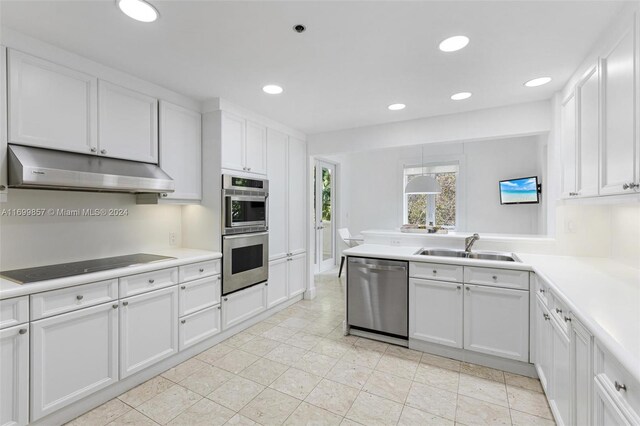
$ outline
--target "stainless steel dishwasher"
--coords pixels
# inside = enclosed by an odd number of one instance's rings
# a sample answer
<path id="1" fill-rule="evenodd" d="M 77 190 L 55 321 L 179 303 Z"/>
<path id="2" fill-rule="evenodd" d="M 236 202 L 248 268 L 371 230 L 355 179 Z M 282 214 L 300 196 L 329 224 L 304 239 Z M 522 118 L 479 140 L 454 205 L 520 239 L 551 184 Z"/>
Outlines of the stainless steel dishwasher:
<path id="1" fill-rule="evenodd" d="M 408 337 L 408 262 L 367 258 L 349 257 L 348 261 L 347 290 L 347 323 L 352 328 L 388 335 L 405 339 Z"/>

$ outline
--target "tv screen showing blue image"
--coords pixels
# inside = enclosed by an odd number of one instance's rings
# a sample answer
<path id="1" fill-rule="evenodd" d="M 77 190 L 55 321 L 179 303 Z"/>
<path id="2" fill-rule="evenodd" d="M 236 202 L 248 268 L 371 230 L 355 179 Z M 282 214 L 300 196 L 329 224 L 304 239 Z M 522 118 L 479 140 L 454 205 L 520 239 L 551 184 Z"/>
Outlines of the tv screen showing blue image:
<path id="1" fill-rule="evenodd" d="M 500 193 L 500 200 L 501 204 L 526 204 L 539 203 L 539 199 L 538 182 L 537 177 L 528 177 L 524 178 L 521 178 L 499 181 Z"/>

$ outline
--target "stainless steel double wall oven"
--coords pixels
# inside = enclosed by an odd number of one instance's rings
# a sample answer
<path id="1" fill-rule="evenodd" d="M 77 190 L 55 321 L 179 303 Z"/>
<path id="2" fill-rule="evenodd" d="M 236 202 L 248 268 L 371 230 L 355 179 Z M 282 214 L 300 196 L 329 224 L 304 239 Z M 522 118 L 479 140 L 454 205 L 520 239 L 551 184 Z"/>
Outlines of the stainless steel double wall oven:
<path id="1" fill-rule="evenodd" d="M 222 227 L 223 271 L 222 294 L 228 294 L 268 280 L 268 181 L 263 179 L 256 179 L 224 174 L 222 178 Z"/>

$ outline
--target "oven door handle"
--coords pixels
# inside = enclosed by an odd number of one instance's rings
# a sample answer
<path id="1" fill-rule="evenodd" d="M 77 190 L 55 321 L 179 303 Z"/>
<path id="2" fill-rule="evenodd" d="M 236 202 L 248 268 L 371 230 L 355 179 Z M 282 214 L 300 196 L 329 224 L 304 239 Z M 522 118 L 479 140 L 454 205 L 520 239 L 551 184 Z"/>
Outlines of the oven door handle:
<path id="1" fill-rule="evenodd" d="M 232 201 L 259 201 L 266 202 L 267 197 L 266 195 L 262 196 L 237 195 L 227 195 L 226 197 L 230 199 Z"/>
<path id="2" fill-rule="evenodd" d="M 263 236 L 268 235 L 268 231 L 264 231 L 266 232 L 261 232 L 248 234 L 228 235 L 223 236 L 224 239 L 228 239 L 229 240 L 231 239 L 246 238 L 254 236 Z"/>

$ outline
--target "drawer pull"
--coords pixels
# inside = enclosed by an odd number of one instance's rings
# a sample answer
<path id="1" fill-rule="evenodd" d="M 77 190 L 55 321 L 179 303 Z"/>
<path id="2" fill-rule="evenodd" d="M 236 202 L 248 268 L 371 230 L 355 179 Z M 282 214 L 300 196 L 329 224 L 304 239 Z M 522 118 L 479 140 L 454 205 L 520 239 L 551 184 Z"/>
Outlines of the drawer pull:
<path id="1" fill-rule="evenodd" d="M 562 314 L 562 310 L 558 308 L 555 308 L 556 313 L 561 314 Z"/>
<path id="2" fill-rule="evenodd" d="M 268 283 L 265 283 L 265 286 L 268 286 Z"/>
<path id="3" fill-rule="evenodd" d="M 461 286 L 459 285 L 458 284 L 457 289 L 461 289 Z"/>
<path id="4" fill-rule="evenodd" d="M 570 322 L 572 321 L 570 317 L 564 316 L 564 321 L 566 322 Z"/>
<path id="5" fill-rule="evenodd" d="M 539 288 L 539 292 L 543 294 L 545 293 L 545 290 L 541 288 L 540 290 Z"/>
<path id="6" fill-rule="evenodd" d="M 470 291 L 470 287 L 469 286 L 465 286 L 465 290 Z"/>
<path id="7" fill-rule="evenodd" d="M 21 328 L 23 329 L 19 329 L 19 331 L 18 331 L 20 335 L 26 334 L 27 333 L 27 329 L 25 328 Z"/>
<path id="8" fill-rule="evenodd" d="M 226 297 L 222 299 L 225 301 L 228 301 L 228 298 Z"/>
<path id="9" fill-rule="evenodd" d="M 202 273 L 204 272 L 204 268 L 199 268 L 199 272 Z"/>
<path id="10" fill-rule="evenodd" d="M 437 270 L 433 270 L 433 272 L 432 270 L 433 274 L 437 274 Z"/>
<path id="11" fill-rule="evenodd" d="M 128 301 L 124 301 L 123 304 L 123 306 L 128 306 L 129 302 Z"/>
<path id="12" fill-rule="evenodd" d="M 543 316 L 545 320 L 550 320 L 550 316 L 548 314 L 544 313 Z"/>
<path id="13" fill-rule="evenodd" d="M 498 277 L 494 275 L 493 277 L 492 275 L 492 278 L 494 281 L 498 279 Z"/>
<path id="14" fill-rule="evenodd" d="M 76 298 L 79 302 L 81 300 L 83 299 L 83 295 L 77 295 Z"/>
<path id="15" fill-rule="evenodd" d="M 156 281 L 154 279 L 150 279 L 148 280 L 149 284 L 152 284 Z"/>
<path id="16" fill-rule="evenodd" d="M 186 322 L 186 320 L 184 319 L 180 321 L 182 322 L 180 323 L 185 324 Z"/>
<path id="17" fill-rule="evenodd" d="M 184 290 L 186 289 L 186 286 L 181 286 L 181 289 Z"/>
<path id="18" fill-rule="evenodd" d="M 627 389 L 626 385 L 618 383 L 616 380 L 614 386 L 617 391 L 621 391 L 622 390 L 627 391 Z"/>
<path id="19" fill-rule="evenodd" d="M 117 309 L 118 308 L 118 304 L 113 304 L 112 307 L 113 309 Z"/>

